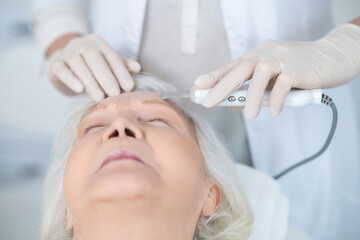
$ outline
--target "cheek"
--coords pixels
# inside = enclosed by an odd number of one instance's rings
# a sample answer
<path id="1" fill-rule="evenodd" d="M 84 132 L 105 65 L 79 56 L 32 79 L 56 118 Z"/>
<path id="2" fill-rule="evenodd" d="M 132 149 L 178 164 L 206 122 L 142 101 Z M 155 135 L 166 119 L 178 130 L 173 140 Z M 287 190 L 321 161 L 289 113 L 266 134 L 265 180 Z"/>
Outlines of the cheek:
<path id="1" fill-rule="evenodd" d="M 154 151 L 159 167 L 160 174 L 166 187 L 164 194 L 166 198 L 170 197 L 172 201 L 177 204 L 187 203 L 193 203 L 199 198 L 200 198 L 204 188 L 205 178 L 204 172 L 205 166 L 202 154 L 197 144 L 193 138 L 187 135 L 181 135 L 173 133 L 163 133 L 159 132 L 153 135 L 149 141 Z"/>
<path id="2" fill-rule="evenodd" d="M 84 139 L 78 142 L 74 147 L 67 161 L 64 177 L 64 192 L 67 203 L 71 207 L 81 203 L 77 202 L 81 199 L 83 189 L 90 174 L 93 168 L 92 163 L 92 159 L 94 155 L 98 141 L 94 139 Z"/>

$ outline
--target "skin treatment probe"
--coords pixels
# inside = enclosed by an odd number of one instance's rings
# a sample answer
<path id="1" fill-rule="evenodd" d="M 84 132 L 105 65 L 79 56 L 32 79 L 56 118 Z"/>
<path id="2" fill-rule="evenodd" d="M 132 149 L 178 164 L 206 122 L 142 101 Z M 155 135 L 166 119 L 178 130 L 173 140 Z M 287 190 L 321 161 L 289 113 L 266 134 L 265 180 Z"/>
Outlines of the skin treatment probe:
<path id="1" fill-rule="evenodd" d="M 322 90 L 320 89 L 303 90 L 299 89 L 295 89 L 290 91 L 286 98 L 284 102 L 284 107 L 298 107 L 308 105 L 314 105 L 321 104 L 322 96 Z M 163 94 L 162 99 L 173 98 L 189 98 L 193 102 L 201 105 L 206 95 L 209 93 L 210 89 L 203 90 L 193 87 L 190 92 L 167 92 Z M 246 102 L 246 97 L 248 84 L 238 90 L 230 95 L 223 101 L 216 106 L 237 107 L 244 107 Z M 269 99 L 271 90 L 266 90 L 263 97 L 262 102 L 262 107 L 269 107 Z"/>

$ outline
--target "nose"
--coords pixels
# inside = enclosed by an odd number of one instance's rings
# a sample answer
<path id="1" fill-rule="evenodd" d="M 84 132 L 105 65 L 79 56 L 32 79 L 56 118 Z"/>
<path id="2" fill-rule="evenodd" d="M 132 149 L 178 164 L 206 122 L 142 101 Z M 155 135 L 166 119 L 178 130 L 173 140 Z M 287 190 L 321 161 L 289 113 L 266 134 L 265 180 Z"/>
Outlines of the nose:
<path id="1" fill-rule="evenodd" d="M 111 125 L 104 134 L 103 140 L 105 141 L 109 139 L 118 137 L 121 138 L 129 137 L 131 138 L 142 139 L 144 138 L 144 134 L 139 122 L 135 116 L 131 116 L 130 114 L 122 114 L 122 115 L 118 117 L 114 120 L 113 121 Z"/>

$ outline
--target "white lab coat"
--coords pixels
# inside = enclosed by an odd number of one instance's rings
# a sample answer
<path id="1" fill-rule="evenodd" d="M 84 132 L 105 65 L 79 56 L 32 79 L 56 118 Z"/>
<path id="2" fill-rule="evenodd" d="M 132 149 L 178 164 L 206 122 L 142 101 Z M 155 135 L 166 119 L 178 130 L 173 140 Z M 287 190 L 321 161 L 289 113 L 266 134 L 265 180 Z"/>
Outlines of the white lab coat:
<path id="1" fill-rule="evenodd" d="M 325 90 L 334 100 L 338 108 L 339 118 L 337 130 L 333 141 L 327 151 L 315 161 L 290 173 L 279 180 L 284 192 L 289 198 L 291 206 L 290 215 L 290 223 L 304 230 L 315 239 L 351 239 L 359 231 L 354 224 L 360 220 L 360 180 L 359 127 L 356 121 L 354 110 L 355 106 L 351 95 L 350 86 L 346 85 L 335 89 Z M 228 43 L 232 58 L 237 58 L 256 45 L 266 39 L 291 40 L 315 40 L 325 35 L 333 26 L 330 10 L 330 0 L 304 0 L 300 1 L 290 0 L 220 0 L 222 13 L 226 30 Z M 289 166 L 313 154 L 321 148 L 329 132 L 332 117 L 330 108 L 324 105 L 290 109 L 284 109 L 281 115 L 274 119 L 269 116 L 268 111 L 263 110 L 257 119 L 251 122 L 246 121 L 246 129 L 253 163 L 254 167 L 270 175 L 274 175 Z M 144 17 L 146 6 L 146 0 L 127 1 L 105 0 L 93 0 L 89 6 L 85 0 L 70 1 L 85 7 L 89 11 L 92 31 L 97 33 L 107 40 L 112 47 L 123 57 L 137 59 L 141 40 Z M 35 9 L 40 9 L 51 1 L 41 0 L 36 3 Z M 70 2 L 58 0 L 55 2 Z"/>

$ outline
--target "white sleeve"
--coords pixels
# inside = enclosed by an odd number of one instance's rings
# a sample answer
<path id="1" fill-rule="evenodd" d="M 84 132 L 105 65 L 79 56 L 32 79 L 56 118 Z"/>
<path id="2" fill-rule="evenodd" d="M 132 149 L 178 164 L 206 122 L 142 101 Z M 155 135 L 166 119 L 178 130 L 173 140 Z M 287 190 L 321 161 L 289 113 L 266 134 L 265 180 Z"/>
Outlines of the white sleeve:
<path id="1" fill-rule="evenodd" d="M 81 34 L 85 34 L 89 33 L 86 5 L 87 1 L 73 1 L 56 0 L 38 0 L 34 2 L 32 10 L 32 20 L 33 32 L 36 40 L 42 51 L 46 51 L 51 44 L 53 42 L 58 38 L 66 34 L 72 33 Z"/>
<path id="2" fill-rule="evenodd" d="M 251 233 L 249 240 L 285 240 L 287 232 L 288 226 L 289 202 L 286 196 L 284 195 L 278 182 L 271 177 L 257 170 L 241 164 L 236 164 L 236 166 L 244 193 L 252 209 L 254 217 Z"/>

